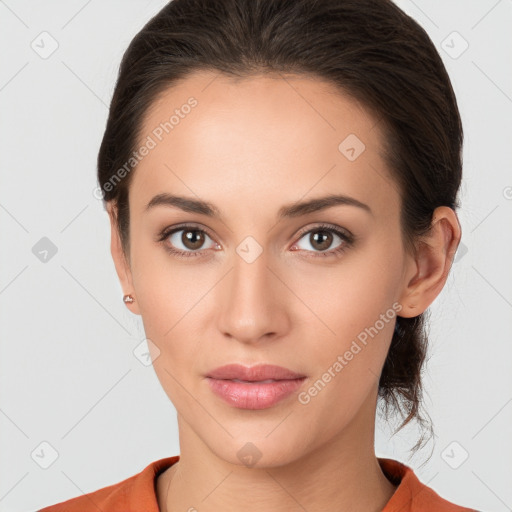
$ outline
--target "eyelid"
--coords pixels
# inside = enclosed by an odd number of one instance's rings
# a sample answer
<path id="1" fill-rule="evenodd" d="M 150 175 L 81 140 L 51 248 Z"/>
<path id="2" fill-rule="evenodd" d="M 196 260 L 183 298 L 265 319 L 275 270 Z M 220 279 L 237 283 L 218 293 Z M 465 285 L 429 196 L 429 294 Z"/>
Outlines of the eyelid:
<path id="1" fill-rule="evenodd" d="M 355 237 L 350 231 L 343 227 L 328 223 L 321 222 L 313 227 L 304 228 L 299 232 L 297 236 L 301 238 L 304 235 L 316 230 L 326 229 L 327 230 L 331 230 L 335 232 L 338 232 L 345 237 L 351 242 L 355 241 Z"/>
<path id="2" fill-rule="evenodd" d="M 168 237 L 175 232 L 186 229 L 202 231 L 206 233 L 209 237 L 217 243 L 214 236 L 209 232 L 209 229 L 202 225 L 193 223 L 185 222 L 186 223 L 179 224 L 164 228 L 156 237 L 157 242 L 165 240 Z"/>

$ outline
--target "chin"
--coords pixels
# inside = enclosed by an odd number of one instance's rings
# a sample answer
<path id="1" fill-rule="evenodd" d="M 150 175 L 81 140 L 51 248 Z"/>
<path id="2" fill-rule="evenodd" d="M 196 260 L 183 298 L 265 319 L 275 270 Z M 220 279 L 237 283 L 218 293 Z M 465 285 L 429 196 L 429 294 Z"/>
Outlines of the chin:
<path id="1" fill-rule="evenodd" d="M 288 464 L 300 457 L 299 451 L 300 449 L 299 443 L 293 443 L 293 438 L 288 431 L 284 436 L 275 434 L 272 440 L 266 436 L 266 429 L 263 435 L 260 428 L 259 433 L 253 436 L 246 430 L 239 438 L 235 437 L 226 442 L 221 445 L 218 444 L 219 439 L 215 440 L 214 446 L 210 445 L 210 449 L 219 458 L 229 463 L 237 466 L 258 469 L 278 467 Z"/>

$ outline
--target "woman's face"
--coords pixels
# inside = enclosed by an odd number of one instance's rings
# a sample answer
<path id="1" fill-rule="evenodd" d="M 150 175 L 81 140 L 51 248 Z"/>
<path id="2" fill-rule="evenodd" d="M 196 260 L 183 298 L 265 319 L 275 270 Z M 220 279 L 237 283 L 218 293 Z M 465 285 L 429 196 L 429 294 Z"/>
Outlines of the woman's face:
<path id="1" fill-rule="evenodd" d="M 382 159 L 379 122 L 353 101 L 324 82 L 304 77 L 258 77 L 239 81 L 203 72 L 194 74 L 165 92 L 146 114 L 138 147 L 144 146 L 130 186 L 130 266 L 126 268 L 135 300 L 131 311 L 141 314 L 158 378 L 177 411 L 181 430 L 186 429 L 218 456 L 237 465 L 249 450 L 260 465 L 286 464 L 332 440 L 366 435 L 373 427 L 378 382 L 407 283 L 416 272 L 414 261 L 404 252 L 399 225 L 400 195 Z M 227 402 L 212 391 L 206 375 L 217 367 L 232 363 L 251 366 L 261 363 L 279 365 L 307 377 L 292 394 L 269 406 L 243 408 Z M 214 212 L 185 210 L 164 200 L 148 207 L 152 199 L 163 194 L 185 197 L 190 202 L 206 202 Z M 331 195 L 351 198 L 321 209 L 299 206 Z"/>

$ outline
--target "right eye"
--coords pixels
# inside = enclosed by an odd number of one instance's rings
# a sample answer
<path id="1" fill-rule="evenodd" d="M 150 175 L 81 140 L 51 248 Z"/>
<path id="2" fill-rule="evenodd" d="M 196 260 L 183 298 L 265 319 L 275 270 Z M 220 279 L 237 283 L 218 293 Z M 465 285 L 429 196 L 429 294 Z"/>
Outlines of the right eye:
<path id="1" fill-rule="evenodd" d="M 201 256 L 201 252 L 207 249 L 201 249 L 207 239 L 211 240 L 212 244 L 211 248 L 217 249 L 221 247 L 215 242 L 211 238 L 204 230 L 194 225 L 182 225 L 182 226 L 164 229 L 161 234 L 159 240 L 170 253 L 176 256 L 181 257 Z"/>

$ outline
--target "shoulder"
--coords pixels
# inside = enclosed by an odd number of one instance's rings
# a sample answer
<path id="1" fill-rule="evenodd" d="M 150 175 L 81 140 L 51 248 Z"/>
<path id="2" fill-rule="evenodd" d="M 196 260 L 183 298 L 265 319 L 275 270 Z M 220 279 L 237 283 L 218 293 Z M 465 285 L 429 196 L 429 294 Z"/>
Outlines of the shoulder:
<path id="1" fill-rule="evenodd" d="M 143 509 L 147 512 L 159 512 L 155 490 L 155 479 L 163 471 L 179 460 L 179 455 L 158 460 L 151 463 L 140 472 L 124 480 L 97 490 L 70 499 L 66 501 L 54 504 L 41 509 L 37 512 L 96 512 L 100 510 L 104 512 L 134 512 Z"/>
<path id="2" fill-rule="evenodd" d="M 429 486 L 421 482 L 410 467 L 396 460 L 383 458 L 379 458 L 379 463 L 383 471 L 389 479 L 397 485 L 397 489 L 385 507 L 382 512 L 430 512 L 434 510 L 437 512 L 479 512 L 474 509 L 461 506 L 444 499 Z"/>

